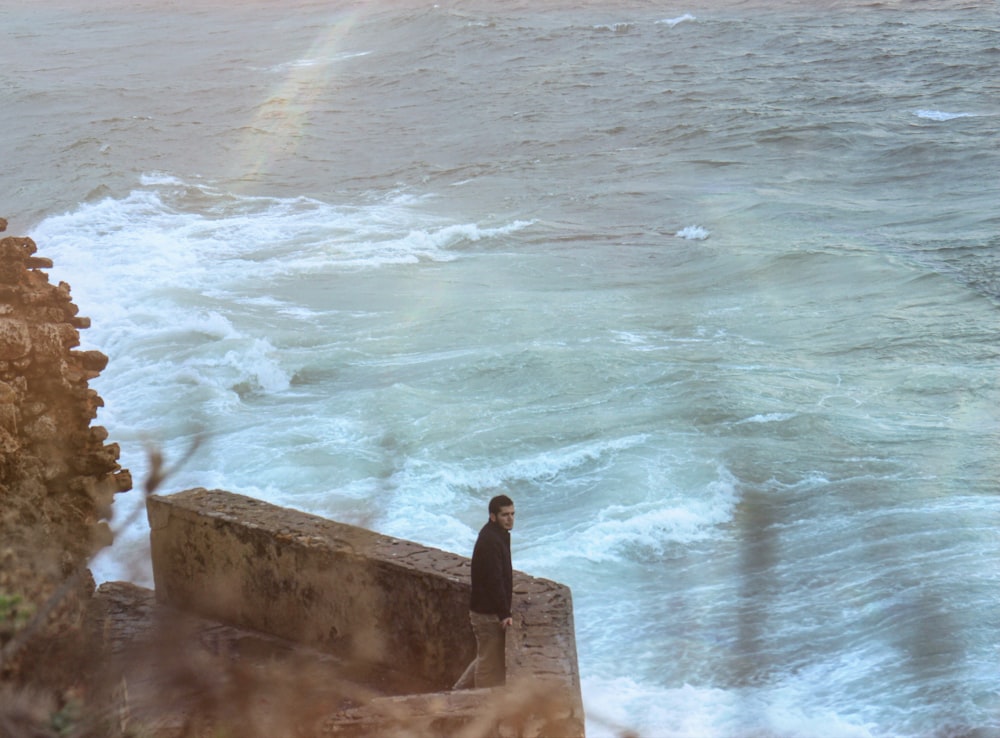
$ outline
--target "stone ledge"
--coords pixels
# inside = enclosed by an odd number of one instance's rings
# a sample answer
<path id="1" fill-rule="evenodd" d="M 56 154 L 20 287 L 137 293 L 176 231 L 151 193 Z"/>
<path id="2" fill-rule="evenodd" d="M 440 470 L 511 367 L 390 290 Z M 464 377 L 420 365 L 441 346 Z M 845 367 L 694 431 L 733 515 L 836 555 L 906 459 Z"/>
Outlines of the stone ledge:
<path id="1" fill-rule="evenodd" d="M 399 695 L 412 686 L 412 678 L 386 670 L 358 669 L 358 665 L 269 634 L 236 627 L 179 610 L 157 601 L 153 591 L 128 582 L 104 582 L 97 590 L 91 604 L 92 623 L 102 649 L 104 670 L 95 681 L 103 687 L 107 710 L 120 716 L 121 732 L 160 738 L 191 738 L 195 735 L 240 735 L 238 722 L 231 719 L 234 712 L 253 725 L 252 734 L 277 738 L 321 735 L 327 714 L 341 714 L 378 699 Z M 261 730 L 269 722 L 273 730 Z"/>
<path id="2" fill-rule="evenodd" d="M 469 559 L 460 556 L 231 493 L 201 488 L 147 499 L 156 596 L 159 602 L 226 623 L 291 640 L 348 661 L 415 677 L 406 694 L 378 698 L 328 717 L 324 735 L 383 736 L 388 725 L 423 725 L 432 735 L 499 735 L 515 737 L 582 736 L 584 730 L 570 592 L 566 586 L 515 571 L 514 625 L 507 640 L 508 685 L 500 689 L 447 692 L 473 656 L 475 648 L 468 617 Z M 472 732 L 485 721 L 489 726 L 484 733 Z"/>

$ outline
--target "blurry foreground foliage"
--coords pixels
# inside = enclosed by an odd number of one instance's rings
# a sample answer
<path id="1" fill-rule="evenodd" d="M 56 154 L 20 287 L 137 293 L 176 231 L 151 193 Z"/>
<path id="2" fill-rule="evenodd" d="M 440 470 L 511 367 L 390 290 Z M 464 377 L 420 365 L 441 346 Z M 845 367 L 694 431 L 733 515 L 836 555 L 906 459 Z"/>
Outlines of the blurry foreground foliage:
<path id="1" fill-rule="evenodd" d="M 121 648 L 110 643 L 106 631 L 108 613 L 93 606 L 87 626 L 80 629 L 87 643 L 78 645 L 87 666 L 57 686 L 0 681 L 0 738 L 309 738 L 321 736 L 375 736 L 382 738 L 440 738 L 442 724 L 432 716 L 412 716 L 401 706 L 395 714 L 391 705 L 378 716 L 377 728 L 372 724 L 337 725 L 336 717 L 379 696 L 354 679 L 333 676 L 316 658 L 301 658 L 295 654 L 235 654 L 224 643 L 208 644 L 183 615 L 157 622 L 155 629 Z M 0 592 L 0 676 L 5 664 L 34 653 L 34 641 L 43 638 L 48 617 L 89 578 L 89 560 L 65 580 L 40 607 L 32 608 L 19 592 Z M 517 724 L 523 715 L 544 715 L 550 695 L 539 685 L 502 689 L 486 700 L 478 718 L 446 733 L 455 738 L 502 738 L 508 734 L 496 728 L 499 723 Z M 143 499 L 156 491 L 170 474 L 159 451 L 150 451 L 149 475 L 142 488 Z M 620 738 L 638 738 L 637 734 L 618 727 Z M 146 508 L 140 503 L 124 527 Z"/>

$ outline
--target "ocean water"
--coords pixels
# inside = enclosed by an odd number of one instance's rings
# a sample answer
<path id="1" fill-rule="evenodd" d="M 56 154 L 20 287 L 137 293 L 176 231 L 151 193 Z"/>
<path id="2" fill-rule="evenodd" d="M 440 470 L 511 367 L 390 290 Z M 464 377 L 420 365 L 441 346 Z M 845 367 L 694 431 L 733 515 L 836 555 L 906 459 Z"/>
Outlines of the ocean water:
<path id="1" fill-rule="evenodd" d="M 0 0 L 1 211 L 14 235 L 32 235 L 93 325 L 82 338 L 111 359 L 95 386 L 106 402 L 99 415 L 140 485 L 153 447 L 177 462 L 198 436 L 205 439 L 161 490 L 217 486 L 468 555 L 492 493 L 504 489 L 516 500 L 515 567 L 572 586 L 588 735 L 612 737 L 629 728 L 648 738 L 1000 737 L 1000 75 L 1000 5 L 987 1 L 693 2 L 264 2 Z M 124 525 L 138 494 L 118 498 L 118 540 L 95 564 L 96 577 L 149 583 L 144 519 Z"/>

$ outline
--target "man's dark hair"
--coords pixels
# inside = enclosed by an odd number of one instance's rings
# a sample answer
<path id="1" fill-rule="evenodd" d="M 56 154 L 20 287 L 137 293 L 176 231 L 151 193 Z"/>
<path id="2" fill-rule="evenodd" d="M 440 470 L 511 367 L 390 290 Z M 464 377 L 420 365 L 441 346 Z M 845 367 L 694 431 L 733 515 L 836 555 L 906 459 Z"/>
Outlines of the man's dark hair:
<path id="1" fill-rule="evenodd" d="M 506 495 L 502 494 L 494 497 L 489 501 L 489 514 L 498 514 L 501 508 L 514 505 L 513 501 Z"/>

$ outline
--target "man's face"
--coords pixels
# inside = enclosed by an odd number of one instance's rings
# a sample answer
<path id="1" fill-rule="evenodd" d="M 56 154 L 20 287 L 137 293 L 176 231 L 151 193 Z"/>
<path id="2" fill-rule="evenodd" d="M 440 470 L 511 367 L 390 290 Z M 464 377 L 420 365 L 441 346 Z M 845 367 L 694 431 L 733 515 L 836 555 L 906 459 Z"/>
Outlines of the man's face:
<path id="1" fill-rule="evenodd" d="M 515 509 L 513 505 L 501 507 L 497 513 L 490 513 L 490 520 L 501 526 L 505 530 L 509 531 L 514 527 Z"/>

